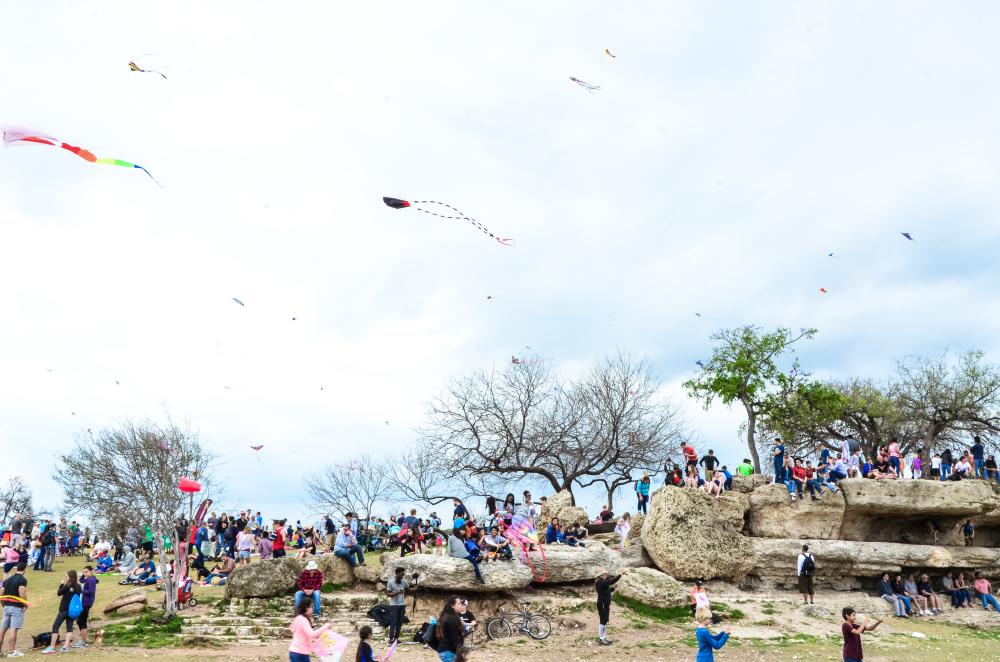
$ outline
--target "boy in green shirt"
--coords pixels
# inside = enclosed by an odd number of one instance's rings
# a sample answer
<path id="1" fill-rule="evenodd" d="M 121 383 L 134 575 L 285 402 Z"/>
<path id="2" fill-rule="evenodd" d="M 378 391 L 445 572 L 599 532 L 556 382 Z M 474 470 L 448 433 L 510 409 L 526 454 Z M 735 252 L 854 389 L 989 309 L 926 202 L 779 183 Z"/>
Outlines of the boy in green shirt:
<path id="1" fill-rule="evenodd" d="M 751 476 L 754 472 L 753 467 L 749 459 L 744 459 L 742 463 L 737 467 L 737 473 L 743 476 L 747 477 Z"/>

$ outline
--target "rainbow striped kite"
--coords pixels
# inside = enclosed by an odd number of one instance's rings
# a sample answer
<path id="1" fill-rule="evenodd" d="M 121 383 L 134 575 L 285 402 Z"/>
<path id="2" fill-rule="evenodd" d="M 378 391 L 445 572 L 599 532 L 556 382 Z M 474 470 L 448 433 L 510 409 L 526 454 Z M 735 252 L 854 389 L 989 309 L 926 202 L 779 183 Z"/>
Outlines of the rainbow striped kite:
<path id="1" fill-rule="evenodd" d="M 144 167 L 123 160 L 111 158 L 98 158 L 88 150 L 65 143 L 53 137 L 29 129 L 4 125 L 2 129 L 3 142 L 5 146 L 23 143 L 35 143 L 59 147 L 73 153 L 89 162 L 94 163 L 113 165 L 142 170 L 159 186 L 163 187 Z"/>

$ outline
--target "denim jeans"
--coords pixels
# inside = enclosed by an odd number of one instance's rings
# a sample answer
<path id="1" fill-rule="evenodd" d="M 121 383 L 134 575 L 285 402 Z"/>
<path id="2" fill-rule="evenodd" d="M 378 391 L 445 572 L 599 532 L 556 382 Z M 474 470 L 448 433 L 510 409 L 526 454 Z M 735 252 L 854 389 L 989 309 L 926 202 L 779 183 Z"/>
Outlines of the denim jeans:
<path id="1" fill-rule="evenodd" d="M 947 479 L 948 474 L 950 474 L 952 465 L 948 464 L 942 462 L 941 469 L 941 473 L 940 480 L 943 481 Z"/>
<path id="2" fill-rule="evenodd" d="M 321 612 L 321 592 L 317 590 L 312 593 L 311 599 L 313 603 L 313 610 L 315 615 L 319 616 Z M 307 599 L 306 594 L 301 589 L 295 593 L 294 602 L 297 609 L 302 599 Z"/>
<path id="3" fill-rule="evenodd" d="M 974 459 L 974 474 L 976 478 L 986 478 L 985 469 L 985 461 L 982 459 Z"/>
<path id="4" fill-rule="evenodd" d="M 448 651 L 439 651 L 438 654 L 441 662 L 454 662 L 456 655 L 454 652 Z"/>
<path id="5" fill-rule="evenodd" d="M 890 465 L 896 472 L 897 476 L 902 477 L 902 474 L 900 464 L 900 458 L 896 456 L 890 456 L 889 461 Z"/>
<path id="6" fill-rule="evenodd" d="M 44 566 L 46 571 L 51 571 L 54 560 L 56 556 L 56 544 L 45 546 L 44 562 Z"/>
<path id="7" fill-rule="evenodd" d="M 335 549 L 334 554 L 338 557 L 346 559 L 353 567 L 360 563 L 364 565 L 365 561 L 362 548 L 357 543 L 348 549 L 341 548 Z"/>
<path id="8" fill-rule="evenodd" d="M 881 597 L 890 604 L 893 608 L 896 616 L 900 616 L 904 615 L 903 607 L 902 603 L 898 598 L 898 596 L 885 594 Z"/>
<path id="9" fill-rule="evenodd" d="M 1000 606 L 994 596 L 990 594 L 986 593 L 977 593 L 977 594 L 981 601 L 982 605 L 984 609 L 988 609 L 987 603 L 988 604 L 993 607 L 994 611 L 1000 613 Z"/>
<path id="10" fill-rule="evenodd" d="M 649 497 L 641 494 L 637 494 L 637 512 L 647 513 L 647 504 Z"/>

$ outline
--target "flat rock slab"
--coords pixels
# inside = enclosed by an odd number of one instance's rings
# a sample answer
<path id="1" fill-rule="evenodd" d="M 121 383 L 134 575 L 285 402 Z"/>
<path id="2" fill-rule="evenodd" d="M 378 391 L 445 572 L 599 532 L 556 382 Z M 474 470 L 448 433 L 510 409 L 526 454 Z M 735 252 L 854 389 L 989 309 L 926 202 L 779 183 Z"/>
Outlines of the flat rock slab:
<path id="1" fill-rule="evenodd" d="M 396 560 L 383 566 L 380 579 L 387 582 L 394 574 L 394 567 L 405 567 L 404 577 L 412 583 L 413 573 L 418 573 L 418 585 L 423 588 L 462 592 L 488 592 L 517 590 L 527 587 L 533 580 L 533 571 L 518 561 L 500 561 L 481 564 L 481 570 L 485 583 L 476 582 L 473 567 L 467 560 L 455 558 L 430 555 L 410 555 Z M 541 556 L 536 559 L 541 563 Z"/>

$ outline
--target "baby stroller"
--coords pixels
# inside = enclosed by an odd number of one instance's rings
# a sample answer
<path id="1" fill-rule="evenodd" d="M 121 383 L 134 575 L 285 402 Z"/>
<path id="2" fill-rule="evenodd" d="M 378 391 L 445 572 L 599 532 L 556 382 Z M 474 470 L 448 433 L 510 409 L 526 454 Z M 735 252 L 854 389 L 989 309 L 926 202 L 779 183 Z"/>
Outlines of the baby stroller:
<path id="1" fill-rule="evenodd" d="M 188 577 L 178 586 L 177 593 L 177 605 L 179 610 L 186 605 L 192 607 L 197 606 L 197 599 L 193 596 L 192 587 L 192 579 Z"/>

